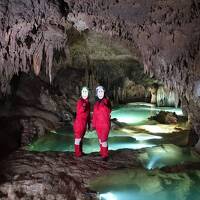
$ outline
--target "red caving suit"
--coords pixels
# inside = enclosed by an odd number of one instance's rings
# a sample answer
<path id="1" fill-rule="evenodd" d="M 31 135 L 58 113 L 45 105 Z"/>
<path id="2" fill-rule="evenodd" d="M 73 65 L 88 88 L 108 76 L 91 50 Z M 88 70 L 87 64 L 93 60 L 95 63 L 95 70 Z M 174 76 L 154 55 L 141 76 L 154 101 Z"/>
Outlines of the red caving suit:
<path id="1" fill-rule="evenodd" d="M 93 128 L 95 128 L 98 136 L 98 140 L 99 138 L 101 142 L 107 142 L 111 124 L 110 121 L 111 105 L 110 100 L 104 97 L 103 99 L 96 102 L 94 106 L 93 116 L 92 123 Z M 104 148 L 100 143 L 100 153 L 102 157 L 107 157 L 108 155 L 108 147 Z"/>
<path id="2" fill-rule="evenodd" d="M 90 123 L 90 104 L 88 100 L 89 99 L 86 99 L 80 98 L 77 103 L 76 110 L 76 119 L 75 119 L 73 127 L 74 129 L 75 138 L 83 138 L 84 135 L 88 124 Z"/>

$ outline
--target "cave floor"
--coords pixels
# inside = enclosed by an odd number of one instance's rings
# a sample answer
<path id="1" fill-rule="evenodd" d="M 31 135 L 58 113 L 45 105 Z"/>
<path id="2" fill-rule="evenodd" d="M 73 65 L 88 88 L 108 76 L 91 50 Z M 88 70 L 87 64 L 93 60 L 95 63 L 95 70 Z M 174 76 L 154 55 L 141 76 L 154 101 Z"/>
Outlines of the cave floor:
<path id="1" fill-rule="evenodd" d="M 99 199 L 106 200 L 136 200 L 158 200 L 165 200 L 173 198 L 178 200 L 191 199 L 197 200 L 200 193 L 196 188 L 200 181 L 200 171 L 194 170 L 187 172 L 183 170 L 178 173 L 174 172 L 166 173 L 161 170 L 166 167 L 182 166 L 189 163 L 200 163 L 200 156 L 190 147 L 186 147 L 188 140 L 188 132 L 186 124 L 184 120 L 176 124 L 166 125 L 168 124 L 161 124 L 148 118 L 156 114 L 160 111 L 166 111 L 175 112 L 177 115 L 182 116 L 181 109 L 177 109 L 169 107 L 164 107 L 160 108 L 152 106 L 151 104 L 139 103 L 133 103 L 126 105 L 117 107 L 112 112 L 111 117 L 117 119 L 117 123 L 112 123 L 112 129 L 109 136 L 109 150 L 129 149 L 136 150 L 142 150 L 137 152 L 136 156 L 142 167 L 131 169 L 131 168 L 120 170 L 110 170 L 107 174 L 91 180 L 89 187 L 99 193 Z M 51 132 L 47 135 L 37 140 L 27 147 L 29 151 L 37 151 L 41 152 L 50 151 L 54 151 L 73 152 L 73 129 L 68 127 L 68 128 Z M 95 131 L 91 132 L 86 132 L 84 143 L 84 151 L 89 155 L 93 152 L 99 152 L 98 142 Z"/>
<path id="2" fill-rule="evenodd" d="M 72 126 L 68 126 L 64 129 L 53 131 L 35 141 L 25 148 L 22 148 L 12 153 L 4 160 L 0 164 L 0 199 L 5 200 L 15 199 L 16 200 L 40 199 L 47 200 L 93 200 L 97 199 L 104 200 L 167 200 L 171 199 L 180 200 L 199 200 L 200 191 L 197 186 L 200 184 L 200 158 L 199 154 L 195 152 L 193 148 L 188 146 L 188 136 L 189 130 L 187 130 L 186 121 L 182 120 L 176 124 L 168 125 L 147 119 L 161 110 L 165 110 L 175 112 L 181 117 L 182 113 L 180 109 L 168 108 L 158 108 L 154 107 L 150 104 L 143 104 L 130 104 L 114 108 L 112 114 L 112 129 L 109 136 L 109 160 L 106 162 L 101 159 L 98 152 L 99 148 L 95 131 L 87 132 L 84 141 L 84 150 L 86 155 L 80 158 L 73 157 L 73 133 Z"/>

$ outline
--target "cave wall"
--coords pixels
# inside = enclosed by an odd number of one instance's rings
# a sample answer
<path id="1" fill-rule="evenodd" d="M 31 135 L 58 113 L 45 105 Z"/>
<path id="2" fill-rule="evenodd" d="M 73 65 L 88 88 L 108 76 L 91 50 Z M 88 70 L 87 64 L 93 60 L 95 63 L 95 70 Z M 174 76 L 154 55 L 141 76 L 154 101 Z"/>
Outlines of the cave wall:
<path id="1" fill-rule="evenodd" d="M 52 91 L 52 86 L 48 83 L 52 82 L 54 72 L 58 71 L 57 59 L 62 57 L 66 59 L 68 55 L 67 48 L 67 32 L 71 26 L 66 19 L 68 12 L 68 6 L 64 1 L 60 0 L 56 1 L 52 0 L 40 0 L 36 1 L 28 0 L 11 0 L 13 1 L 2 0 L 0 3 L 0 82 L 1 93 L 0 91 L 1 103 L 0 121 L 1 127 L 0 134 L 3 150 L 2 152 L 10 151 L 22 145 L 29 143 L 33 138 L 59 126 L 60 121 L 62 121 L 63 116 L 60 116 L 61 107 L 59 102 L 64 101 L 66 97 L 58 96 Z M 51 68 L 54 62 L 54 69 Z"/>
<path id="2" fill-rule="evenodd" d="M 52 67 L 55 56 L 55 50 L 62 51 L 66 60 L 70 60 L 68 48 L 67 49 L 66 44 L 71 41 L 70 34 L 71 25 L 66 21 L 66 17 L 73 22 L 75 28 L 80 31 L 91 29 L 99 32 L 103 32 L 113 37 L 126 41 L 128 45 L 137 49 L 136 57 L 143 63 L 145 71 L 158 79 L 162 80 L 166 87 L 175 90 L 179 96 L 185 98 L 189 103 L 199 105 L 199 96 L 194 95 L 196 84 L 198 85 L 199 75 L 199 61 L 200 57 L 199 50 L 200 41 L 199 30 L 199 1 L 180 1 L 182 2 L 152 0 L 148 1 L 144 0 L 140 1 L 117 1 L 111 0 L 107 1 L 99 0 L 94 1 L 90 0 L 77 1 L 69 0 L 49 1 L 45 0 L 41 1 L 21 1 L 20 4 L 17 0 L 11 1 L 7 1 L 3 0 L 0 5 L 1 9 L 0 14 L 2 17 L 0 29 L 1 33 L 1 54 L 0 72 L 1 86 L 3 91 L 9 88 L 9 82 L 14 74 L 18 74 L 20 70 L 28 73 L 33 65 L 33 70 L 37 76 L 42 68 L 45 68 L 46 73 L 49 77 L 49 81 L 52 82 Z M 200 110 L 197 105 L 195 110 Z M 188 106 L 187 109 L 191 110 Z"/>
<path id="3" fill-rule="evenodd" d="M 46 70 L 46 74 L 48 75 L 51 83 L 51 75 L 54 50 L 61 50 L 66 45 L 67 39 L 66 32 L 68 29 L 68 25 L 66 18 L 68 11 L 68 6 L 64 1 L 44 0 L 35 1 L 29 0 L 11 0 L 13 1 L 2 0 L 0 3 L 0 15 L 1 19 L 0 24 L 0 70 L 1 90 L 4 92 L 9 92 L 9 82 L 12 78 L 14 74 L 18 74 L 20 72 L 28 72 L 32 70 L 38 75 L 42 65 Z"/>
<path id="4" fill-rule="evenodd" d="M 120 38 L 129 41 L 129 43 L 137 48 L 141 55 L 141 59 L 144 65 L 144 70 L 152 76 L 162 81 L 166 87 L 174 90 L 182 100 L 182 106 L 185 111 L 191 115 L 192 122 L 194 126 L 200 123 L 200 119 L 198 115 L 200 108 L 200 100 L 199 95 L 196 95 L 195 86 L 198 82 L 200 77 L 200 33 L 200 2 L 192 0 L 184 1 L 175 1 L 171 0 L 167 1 L 155 0 L 143 0 L 139 1 L 135 0 L 131 1 L 127 0 L 120 1 L 112 0 L 105 1 L 101 0 L 79 0 L 75 1 L 71 0 L 64 0 L 69 4 L 70 12 L 68 16 L 68 20 L 72 21 L 77 29 L 90 29 L 106 33 L 111 36 Z M 200 129 L 196 128 L 197 132 L 200 133 Z"/>
<path id="5" fill-rule="evenodd" d="M 143 66 L 140 62 L 138 52 L 138 50 L 128 46 L 126 42 L 115 38 L 114 39 L 104 34 L 87 30 L 79 33 L 79 36 L 76 35 L 76 40 L 69 45 L 70 62 L 69 66 L 73 68 L 81 70 L 85 68 L 85 79 L 84 83 L 90 88 L 91 96 L 95 97 L 95 89 L 98 84 L 100 84 L 104 86 L 108 95 L 114 104 L 121 103 L 125 103 L 133 101 L 145 101 L 150 94 L 147 88 L 157 80 L 149 78 L 145 73 L 144 75 Z M 93 97 L 92 101 L 95 99 Z"/>
<path id="6" fill-rule="evenodd" d="M 47 133 L 63 126 L 66 122 L 71 123 L 73 117 L 73 113 L 70 109 L 69 110 L 70 106 L 67 102 L 67 98 L 64 94 L 60 93 L 57 89 L 37 76 L 33 73 L 27 74 L 22 72 L 13 77 L 10 84 L 11 90 L 11 94 L 5 96 L 1 99 L 0 110 L 0 121 L 1 127 L 0 134 L 1 140 L 3 144 L 16 143 L 15 147 L 24 146 L 28 144 L 37 138 Z M 15 124 L 15 126 L 11 126 L 11 124 Z"/>

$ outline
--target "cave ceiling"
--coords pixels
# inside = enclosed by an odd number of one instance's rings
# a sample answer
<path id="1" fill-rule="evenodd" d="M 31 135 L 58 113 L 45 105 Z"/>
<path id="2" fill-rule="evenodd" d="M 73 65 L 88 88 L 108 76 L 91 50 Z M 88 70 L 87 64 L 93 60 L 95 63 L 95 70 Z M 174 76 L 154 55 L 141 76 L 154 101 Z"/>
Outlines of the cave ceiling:
<path id="1" fill-rule="evenodd" d="M 44 0 L 40 1 L 22 0 L 14 0 L 10 1 L 4 0 L 0 4 L 0 15 L 2 19 L 0 23 L 1 48 L 0 51 L 0 69 L 1 89 L 5 90 L 7 84 L 13 75 L 21 71 L 27 72 L 33 70 L 37 75 L 44 64 L 51 83 L 52 78 L 51 75 L 52 71 L 54 50 L 68 49 L 65 47 L 70 43 L 69 30 L 72 26 L 80 32 L 88 30 L 93 30 L 99 33 L 107 34 L 110 37 L 126 41 L 128 45 L 137 50 L 137 54 L 140 56 L 145 72 L 151 76 L 161 80 L 169 88 L 177 90 L 180 95 L 185 95 L 188 100 L 191 96 L 196 101 L 200 101 L 194 92 L 200 77 L 200 19 L 199 15 L 200 11 L 200 2 L 197 0 L 166 1 L 158 0 L 110 0 L 106 1 L 102 0 L 68 0 L 50 1 Z M 97 49 L 95 56 L 91 51 L 89 56 L 98 57 L 103 56 L 105 60 L 107 56 L 112 57 L 112 51 L 108 50 L 104 52 Z M 124 52 L 114 57 L 117 58 L 127 55 L 125 49 L 119 49 Z M 87 41 L 89 49 L 93 45 L 89 38 Z"/>
<path id="2" fill-rule="evenodd" d="M 199 18 L 200 5 L 200 1 L 177 1 L 141 0 L 143 1 L 131 0 L 117 1 L 111 0 L 107 1 L 99 0 L 89 0 L 79 1 L 65 0 L 69 5 L 70 11 L 68 15 L 68 20 L 73 22 L 75 27 L 80 30 L 87 29 L 91 29 L 100 32 L 106 33 L 111 36 L 120 38 L 129 41 L 130 44 L 134 45 L 138 48 L 141 55 L 145 71 L 149 74 L 163 81 L 166 86 L 172 89 L 176 89 L 181 94 L 186 94 L 186 97 L 193 96 L 195 82 L 200 78 L 199 70 L 200 52 L 200 16 Z"/>

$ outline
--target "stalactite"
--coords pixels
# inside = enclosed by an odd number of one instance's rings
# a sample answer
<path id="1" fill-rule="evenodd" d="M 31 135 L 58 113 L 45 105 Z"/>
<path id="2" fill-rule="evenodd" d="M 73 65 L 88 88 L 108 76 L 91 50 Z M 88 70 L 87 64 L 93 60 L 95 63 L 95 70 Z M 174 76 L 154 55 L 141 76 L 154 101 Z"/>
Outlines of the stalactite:
<path id="1" fill-rule="evenodd" d="M 48 74 L 50 82 L 51 84 L 52 80 L 52 73 L 51 75 L 52 68 L 53 54 L 53 46 L 50 44 L 49 44 L 46 49 L 46 65 L 47 63 L 46 70 L 46 74 Z"/>
<path id="2" fill-rule="evenodd" d="M 40 43 L 33 56 L 33 65 L 34 71 L 36 75 L 39 75 L 41 67 L 41 64 L 43 53 L 44 42 L 43 42 L 41 43 Z"/>
<path id="3" fill-rule="evenodd" d="M 115 103 L 116 101 L 116 90 L 114 86 L 113 93 L 113 99 Z"/>
<path id="4" fill-rule="evenodd" d="M 122 102 L 125 102 L 126 100 L 126 90 L 124 89 L 122 89 Z"/>
<path id="5" fill-rule="evenodd" d="M 118 101 L 121 101 L 122 100 L 122 96 L 121 87 L 118 87 L 117 95 L 118 97 Z"/>
<path id="6" fill-rule="evenodd" d="M 94 74 L 92 74 L 94 73 L 90 74 L 90 79 L 89 86 L 92 90 L 93 89 L 95 84 L 94 81 L 95 81 L 94 78 Z"/>
<path id="7" fill-rule="evenodd" d="M 79 96 L 80 95 L 80 91 L 78 86 L 76 86 L 75 91 L 76 91 L 76 95 Z"/>
<path id="8" fill-rule="evenodd" d="M 162 86 L 160 86 L 157 91 L 157 105 L 160 106 L 173 106 L 178 107 L 179 101 L 179 97 L 178 92 L 170 89 L 168 89 Z"/>
<path id="9" fill-rule="evenodd" d="M 175 104 L 176 109 L 179 105 L 179 101 L 180 101 L 179 95 L 177 90 L 175 90 L 174 92 Z"/>
<path id="10" fill-rule="evenodd" d="M 134 42 L 140 51 L 144 66 L 144 71 L 154 77 L 162 81 L 169 90 L 176 89 L 180 96 L 185 94 L 186 90 L 187 92 L 188 98 L 194 98 L 189 95 L 191 95 L 192 85 L 194 80 L 199 79 L 198 73 L 194 74 L 195 67 L 199 68 L 198 65 L 199 46 L 198 42 L 200 37 L 199 32 L 200 19 L 198 9 L 198 1 L 191 0 L 179 2 L 172 1 L 160 3 L 159 1 L 136 1 L 138 5 L 137 8 L 131 4 L 131 1 L 119 1 L 117 6 L 112 4 L 113 0 L 108 0 L 103 4 L 99 3 L 95 4 L 100 1 L 87 0 L 88 5 L 82 1 L 78 1 L 66 0 L 72 8 L 75 20 L 80 12 L 87 18 L 86 23 L 88 22 L 91 28 L 101 32 L 106 32 L 122 39 L 134 38 Z M 133 11 L 140 12 L 140 15 L 134 17 L 133 21 L 127 17 L 128 15 L 132 16 Z M 191 81 L 187 85 L 185 75 L 189 76 Z M 124 14 L 123 10 L 126 10 L 127 15 Z M 170 44 L 173 38 L 173 45 Z M 174 9 L 165 9 L 169 7 Z M 150 8 L 154 8 L 153 12 Z M 99 14 L 103 12 L 104 14 Z M 195 60 L 197 64 L 195 65 Z"/>
<path id="11" fill-rule="evenodd" d="M 50 83 L 52 80 L 52 76 L 53 54 L 54 49 L 60 50 L 60 49 L 65 47 L 66 45 L 67 38 L 64 30 L 66 29 L 66 22 L 63 17 L 60 11 L 59 2 L 57 5 L 51 1 L 45 0 L 41 2 L 29 0 L 15 1 L 7 1 L 3 0 L 3 3 L 5 3 L 5 7 L 1 7 L 0 12 L 0 16 L 2 16 L 2 20 L 0 23 L 0 38 L 1 42 L 0 55 L 0 75 L 2 84 L 1 85 L 2 91 L 6 90 L 5 84 L 4 82 L 8 81 L 8 84 L 14 74 L 18 74 L 19 71 L 25 72 L 29 72 L 32 67 L 36 75 L 39 75 L 42 65 L 42 60 L 45 59 L 46 66 L 46 72 L 49 77 Z M 30 4 L 33 7 L 30 10 Z"/>
<path id="12" fill-rule="evenodd" d="M 157 104 L 158 106 L 162 106 L 165 105 L 166 99 L 165 100 L 166 97 L 164 89 L 164 87 L 159 87 L 157 91 L 157 96 L 156 101 L 157 99 Z"/>
<path id="13" fill-rule="evenodd" d="M 85 82 L 87 83 L 85 83 L 89 88 L 90 86 L 90 76 L 87 68 L 85 71 Z"/>

